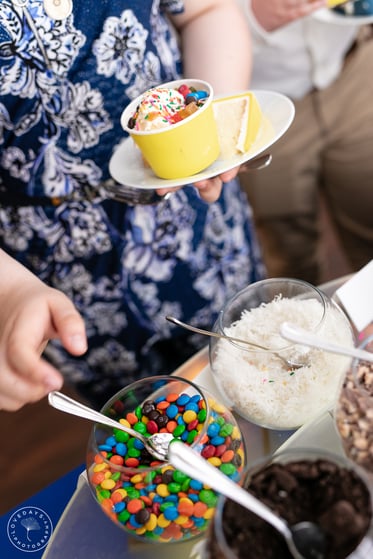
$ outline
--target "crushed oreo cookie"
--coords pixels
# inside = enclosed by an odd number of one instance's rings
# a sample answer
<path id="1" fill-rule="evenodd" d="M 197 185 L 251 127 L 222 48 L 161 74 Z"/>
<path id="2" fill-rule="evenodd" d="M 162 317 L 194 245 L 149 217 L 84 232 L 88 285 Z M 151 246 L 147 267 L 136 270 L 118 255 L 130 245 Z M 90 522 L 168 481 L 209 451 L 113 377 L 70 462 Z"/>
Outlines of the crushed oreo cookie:
<path id="1" fill-rule="evenodd" d="M 369 529 L 372 513 L 370 494 L 365 484 L 354 471 L 323 458 L 313 460 L 303 459 L 286 463 L 272 463 L 252 476 L 248 490 L 282 517 L 291 525 L 306 520 L 314 522 L 320 526 L 326 536 L 327 548 L 325 559 L 345 559 L 357 547 Z M 229 548 L 237 559 L 291 559 L 291 555 L 282 536 L 270 525 L 231 500 L 226 500 L 223 512 L 223 532 Z M 211 527 L 207 547 L 210 559 L 227 559 L 216 538 L 216 532 L 219 528 L 219 514 Z"/>

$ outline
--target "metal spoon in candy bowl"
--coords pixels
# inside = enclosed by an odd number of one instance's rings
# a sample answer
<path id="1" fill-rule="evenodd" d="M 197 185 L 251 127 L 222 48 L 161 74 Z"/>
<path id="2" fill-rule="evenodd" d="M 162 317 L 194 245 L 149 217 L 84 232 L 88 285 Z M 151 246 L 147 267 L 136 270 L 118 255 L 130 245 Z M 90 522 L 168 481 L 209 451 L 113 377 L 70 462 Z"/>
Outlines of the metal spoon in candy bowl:
<path id="1" fill-rule="evenodd" d="M 166 461 L 167 457 L 169 444 L 173 438 L 173 435 L 169 433 L 155 433 L 148 438 L 133 429 L 98 412 L 73 399 L 58 391 L 49 392 L 48 398 L 49 404 L 56 409 L 83 418 L 124 431 L 142 442 L 147 451 L 158 460 Z"/>
<path id="2" fill-rule="evenodd" d="M 104 417 L 89 414 L 88 418 L 96 422 L 91 431 L 87 446 L 86 461 L 87 480 L 95 501 L 112 522 L 132 537 L 151 543 L 185 541 L 203 534 L 212 519 L 218 496 L 213 490 L 206 490 L 199 481 L 175 469 L 169 461 L 167 454 L 170 440 L 181 440 L 206 458 L 217 455 L 221 457 L 218 462 L 224 474 L 233 479 L 238 477 L 245 466 L 245 446 L 239 425 L 232 412 L 213 395 L 186 379 L 173 375 L 161 375 L 143 378 L 125 386 L 110 398 L 100 410 Z M 74 415 L 82 416 L 82 408 L 73 406 Z M 143 448 L 149 442 L 153 447 Z"/>

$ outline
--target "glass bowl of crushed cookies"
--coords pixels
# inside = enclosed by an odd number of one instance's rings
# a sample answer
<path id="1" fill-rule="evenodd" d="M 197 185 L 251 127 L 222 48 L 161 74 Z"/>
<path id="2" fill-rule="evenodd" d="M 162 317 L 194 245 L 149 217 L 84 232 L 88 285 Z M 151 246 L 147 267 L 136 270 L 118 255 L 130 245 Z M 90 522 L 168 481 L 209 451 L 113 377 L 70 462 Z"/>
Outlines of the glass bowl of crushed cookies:
<path id="1" fill-rule="evenodd" d="M 151 543 L 180 542 L 203 535 L 214 513 L 218 497 L 214 491 L 172 467 L 167 461 L 167 456 L 162 460 L 154 456 L 137 437 L 122 430 L 97 424 L 92 430 L 87 452 L 87 472 L 89 483 L 98 504 L 114 523 L 136 539 Z M 236 420 L 231 412 L 213 396 L 188 380 L 174 376 L 156 376 L 142 379 L 122 389 L 101 410 L 104 414 L 147 439 L 159 435 L 170 435 L 172 439 L 179 440 L 190 446 L 226 475 L 234 480 L 239 478 L 246 463 L 243 439 Z"/>
<path id="2" fill-rule="evenodd" d="M 292 526 L 303 521 L 311 521 L 317 525 L 325 537 L 325 553 L 321 556 L 325 559 L 370 559 L 373 555 L 373 518 L 372 514 L 373 498 L 371 485 L 365 471 L 346 457 L 322 450 L 298 448 L 280 452 L 249 467 L 242 477 L 242 486 L 269 507 Z M 234 501 L 220 496 L 213 522 L 210 526 L 204 549 L 203 559 L 289 559 L 293 558 L 282 535 L 269 524 Z"/>
<path id="3" fill-rule="evenodd" d="M 216 333 L 237 339 L 210 339 L 210 364 L 214 380 L 225 403 L 247 420 L 270 429 L 292 430 L 310 421 L 325 411 L 334 408 L 342 378 L 347 368 L 348 358 L 289 342 L 280 335 L 280 327 L 283 322 L 288 321 L 331 341 L 345 345 L 353 345 L 353 332 L 347 316 L 331 299 L 316 287 L 306 282 L 290 278 L 272 278 L 253 283 L 231 298 L 222 309 L 213 328 Z M 240 343 L 239 339 L 254 345 Z"/>

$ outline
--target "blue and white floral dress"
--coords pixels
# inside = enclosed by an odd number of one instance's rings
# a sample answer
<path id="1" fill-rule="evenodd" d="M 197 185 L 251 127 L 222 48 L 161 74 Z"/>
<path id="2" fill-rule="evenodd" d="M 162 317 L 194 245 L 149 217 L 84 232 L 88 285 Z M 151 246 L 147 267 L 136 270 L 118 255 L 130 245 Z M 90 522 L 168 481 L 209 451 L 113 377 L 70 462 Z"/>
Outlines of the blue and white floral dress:
<path id="1" fill-rule="evenodd" d="M 145 375 L 169 372 L 207 341 L 191 336 L 169 324 L 164 317 L 169 314 L 203 327 L 211 327 L 226 298 L 245 285 L 263 277 L 263 269 L 252 229 L 250 210 L 236 183 L 227 184 L 219 201 L 210 205 L 203 202 L 192 185 L 185 187 L 160 204 L 134 206 L 120 203 L 103 196 L 100 186 L 109 178 L 108 163 L 115 148 L 124 137 L 120 124 L 120 114 L 128 102 L 147 88 L 179 77 L 182 70 L 177 39 L 167 19 L 167 12 L 183 11 L 183 0 L 74 0 L 73 13 L 62 21 L 51 20 L 45 13 L 42 0 L 0 0 L 0 245 L 50 285 L 62 290 L 72 299 L 84 317 L 89 338 L 89 351 L 81 359 L 70 356 L 56 343 L 49 345 L 48 356 L 83 393 L 99 405 L 123 385 Z"/>

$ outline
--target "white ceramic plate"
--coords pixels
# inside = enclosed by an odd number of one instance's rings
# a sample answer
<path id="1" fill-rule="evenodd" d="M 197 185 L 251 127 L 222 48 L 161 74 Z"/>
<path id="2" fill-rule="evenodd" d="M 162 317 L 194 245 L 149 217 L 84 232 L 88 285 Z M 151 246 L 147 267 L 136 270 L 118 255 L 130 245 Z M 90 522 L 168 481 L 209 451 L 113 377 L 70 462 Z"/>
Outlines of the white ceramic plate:
<path id="1" fill-rule="evenodd" d="M 148 190 L 163 188 L 177 187 L 210 178 L 244 163 L 254 158 L 267 149 L 273 144 L 286 132 L 293 120 L 295 111 L 293 103 L 288 97 L 276 92 L 260 90 L 253 90 L 261 108 L 263 116 L 261 128 L 253 145 L 246 153 L 227 159 L 218 159 L 211 165 L 203 171 L 195 175 L 173 180 L 157 178 L 151 169 L 144 166 L 140 151 L 130 137 L 121 142 L 114 152 L 109 164 L 109 171 L 114 180 L 123 185 Z"/>
<path id="2" fill-rule="evenodd" d="M 349 26 L 354 25 L 352 26 L 369 24 L 373 22 L 373 15 L 365 16 L 351 16 L 343 15 L 331 9 L 323 8 L 313 13 L 313 17 L 323 22 Z"/>

